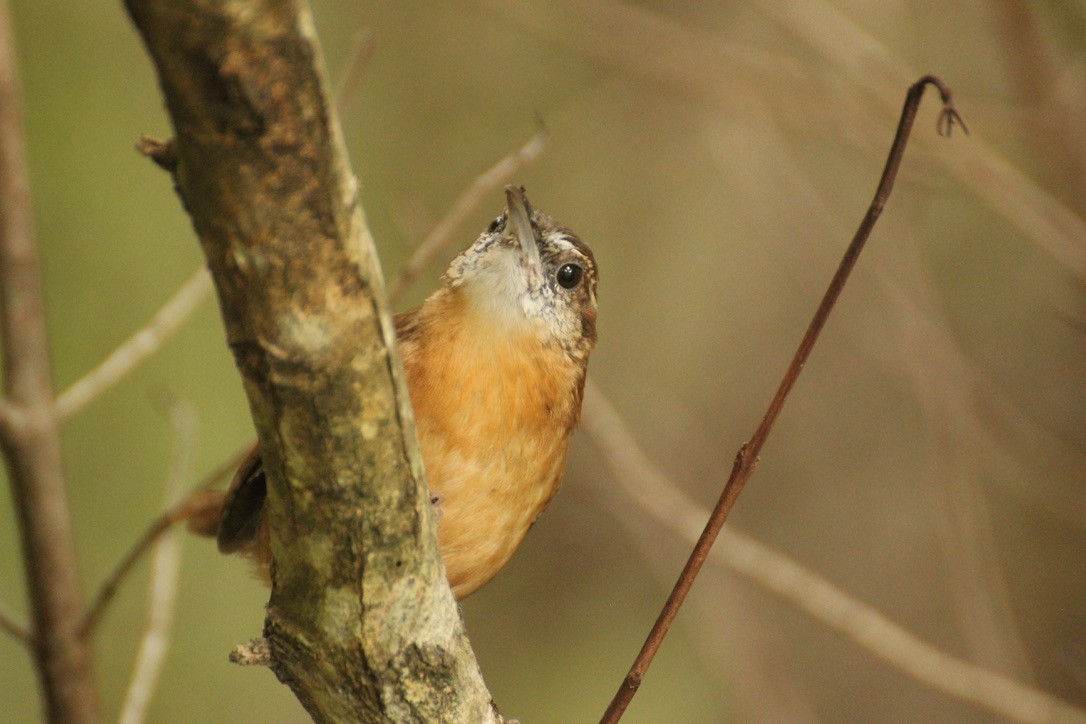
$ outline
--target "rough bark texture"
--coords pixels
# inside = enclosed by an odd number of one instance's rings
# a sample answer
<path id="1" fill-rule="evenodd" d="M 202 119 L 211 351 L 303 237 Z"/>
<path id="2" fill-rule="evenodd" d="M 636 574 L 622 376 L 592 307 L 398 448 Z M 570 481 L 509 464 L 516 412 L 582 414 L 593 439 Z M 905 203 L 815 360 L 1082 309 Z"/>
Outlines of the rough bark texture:
<path id="1" fill-rule="evenodd" d="M 358 192 L 325 91 L 320 53 L 308 9 L 288 0 L 127 0 L 126 4 L 155 61 L 175 130 L 174 177 L 202 244 L 217 287 L 228 338 L 248 393 L 269 482 L 269 516 L 274 560 L 272 592 L 265 626 L 275 673 L 289 685 L 312 716 L 319 721 L 497 721 L 441 566 L 430 504 L 422 480 L 417 444 L 376 256 L 358 203 Z"/>

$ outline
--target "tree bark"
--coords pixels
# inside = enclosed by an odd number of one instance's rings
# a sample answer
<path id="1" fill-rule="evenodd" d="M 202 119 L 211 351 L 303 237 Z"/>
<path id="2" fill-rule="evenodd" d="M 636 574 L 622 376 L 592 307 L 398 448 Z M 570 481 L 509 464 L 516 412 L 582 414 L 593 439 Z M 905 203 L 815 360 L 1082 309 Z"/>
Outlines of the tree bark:
<path id="1" fill-rule="evenodd" d="M 61 455 L 60 419 L 55 406 L 39 259 L 31 210 L 29 181 L 22 135 L 21 103 L 7 0 L 0 0 L 0 325 L 4 389 L 0 438 L 13 492 L 33 622 L 31 640 L 47 718 L 51 722 L 97 722 L 99 705 L 94 679 L 92 648 L 81 635 L 79 625 L 84 605 Z"/>
<path id="2" fill-rule="evenodd" d="M 264 630 L 273 669 L 317 721 L 498 721 L 445 578 L 381 274 L 339 130 L 326 94 L 324 70 L 308 7 L 289 0 L 125 0 L 155 62 L 176 135 L 169 157 L 178 191 L 193 220 L 217 288 L 226 331 L 248 394 L 268 480 L 268 514 L 273 550 L 272 589 Z"/>

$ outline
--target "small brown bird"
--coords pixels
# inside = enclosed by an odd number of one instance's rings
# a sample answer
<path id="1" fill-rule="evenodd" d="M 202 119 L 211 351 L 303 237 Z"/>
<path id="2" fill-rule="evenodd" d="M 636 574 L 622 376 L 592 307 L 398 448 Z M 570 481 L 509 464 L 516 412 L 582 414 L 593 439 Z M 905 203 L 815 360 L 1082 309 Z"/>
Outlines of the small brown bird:
<path id="1" fill-rule="evenodd" d="M 418 308 L 395 316 L 395 326 L 415 416 L 427 481 L 439 512 L 438 538 L 449 582 L 458 600 L 466 597 L 488 582 L 507 562 L 559 488 L 565 465 L 569 438 L 579 418 L 588 359 L 596 341 L 597 271 L 593 252 L 573 233 L 530 205 L 521 188 L 506 187 L 507 208 L 468 249 L 455 258 L 443 277 L 443 285 Z M 203 513 L 189 520 L 192 530 L 217 537 L 220 551 L 245 553 L 266 568 L 271 559 L 263 513 L 266 487 L 259 451 L 255 448 L 226 491 L 206 498 Z"/>

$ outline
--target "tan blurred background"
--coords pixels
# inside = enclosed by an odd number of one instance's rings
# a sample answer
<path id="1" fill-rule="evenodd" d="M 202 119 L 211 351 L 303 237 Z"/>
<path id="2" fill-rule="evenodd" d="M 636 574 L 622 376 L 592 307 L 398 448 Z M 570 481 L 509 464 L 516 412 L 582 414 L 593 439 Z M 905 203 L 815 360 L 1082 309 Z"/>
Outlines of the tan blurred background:
<path id="1" fill-rule="evenodd" d="M 651 459 L 702 506 L 713 504 L 736 448 L 753 430 L 848 239 L 872 195 L 907 85 L 927 71 L 951 84 L 972 136 L 936 137 L 934 96 L 922 108 L 898 187 L 732 518 L 734 527 L 781 551 L 944 650 L 1086 706 L 1086 23 L 1083 2 L 637 2 L 321 2 L 313 6 L 333 81 L 341 84 L 361 31 L 371 33 L 374 54 L 343 109 L 344 128 L 389 279 L 472 178 L 532 136 L 538 111 L 551 133 L 545 153 L 516 176 L 534 200 L 590 242 L 601 265 L 599 343 L 589 374 L 622 414 Z M 118 2 L 15 1 L 36 216 L 43 253 L 58 388 L 71 384 L 151 316 L 200 263 L 198 246 L 166 176 L 131 149 L 141 133 L 170 134 L 152 69 Z M 689 546 L 627 497 L 580 432 L 564 489 L 507 569 L 463 609 L 492 694 L 506 714 L 530 723 L 598 720 L 682 564 Z M 709 564 L 625 721 L 990 721 L 993 714 L 920 684 L 758 585 Z M 254 434 L 214 303 L 207 301 L 160 353 L 66 425 L 65 454 L 86 589 L 92 591 L 161 506 L 173 440 L 167 410 L 176 400 L 190 403 L 198 418 L 197 472 L 208 471 Z M 152 722 L 304 721 L 302 709 L 269 672 L 230 666 L 226 652 L 259 632 L 267 591 L 205 541 L 187 539 L 174 634 Z M 120 703 L 144 618 L 146 565 L 117 598 L 97 637 L 99 678 L 110 717 Z M 31 668 L 19 644 L 0 636 L 0 721 L 32 721 L 39 711 Z M 0 496 L 0 603 L 25 616 L 24 589 L 9 495 Z M 496 192 L 457 233 L 461 248 L 502 208 Z M 437 267 L 409 295 L 413 305 L 436 285 Z"/>

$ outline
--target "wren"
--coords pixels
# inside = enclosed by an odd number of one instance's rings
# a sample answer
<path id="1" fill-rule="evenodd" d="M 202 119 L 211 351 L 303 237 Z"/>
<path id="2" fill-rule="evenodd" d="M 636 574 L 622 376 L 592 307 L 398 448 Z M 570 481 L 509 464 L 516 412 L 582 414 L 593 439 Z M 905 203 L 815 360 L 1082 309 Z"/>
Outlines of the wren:
<path id="1" fill-rule="evenodd" d="M 522 188 L 506 187 L 507 206 L 468 249 L 455 258 L 443 276 L 443 285 L 417 308 L 395 316 L 395 328 L 416 423 L 426 477 L 437 511 L 439 544 L 449 582 L 457 599 L 463 599 L 488 582 L 506 564 L 561 485 L 570 436 L 579 419 L 588 360 L 596 341 L 597 270 L 593 252 L 577 236 L 529 203 Z M 267 487 L 258 449 L 254 449 L 225 492 L 210 493 L 203 503 L 203 512 L 190 517 L 190 529 L 217 537 L 220 551 L 246 554 L 266 570 L 271 556 L 263 510 Z"/>

